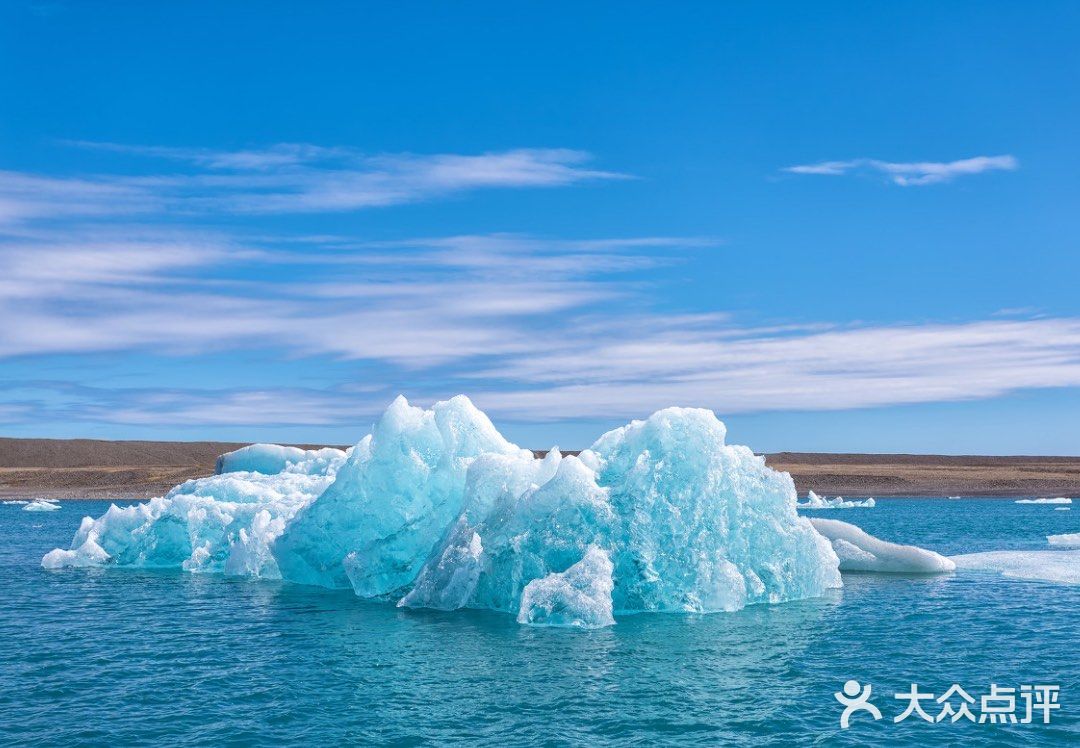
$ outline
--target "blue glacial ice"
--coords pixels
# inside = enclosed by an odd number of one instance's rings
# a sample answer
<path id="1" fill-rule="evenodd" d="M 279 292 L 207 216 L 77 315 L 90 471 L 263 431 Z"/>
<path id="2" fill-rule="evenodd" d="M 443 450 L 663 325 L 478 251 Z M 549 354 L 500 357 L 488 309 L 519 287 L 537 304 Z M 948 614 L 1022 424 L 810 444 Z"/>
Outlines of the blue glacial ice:
<path id="1" fill-rule="evenodd" d="M 588 627 L 610 625 L 619 614 L 648 611 L 732 612 L 747 605 L 813 598 L 841 585 L 837 543 L 796 512 L 796 491 L 789 475 L 771 470 L 746 447 L 725 444 L 725 426 L 708 410 L 669 408 L 606 434 L 575 458 L 553 449 L 542 459 L 508 442 L 467 398 L 459 396 L 424 410 L 398 397 L 364 438 L 348 452 L 255 445 L 222 456 L 215 476 L 186 482 L 163 497 L 84 519 L 69 549 L 54 549 L 41 562 L 47 568 L 106 565 L 167 568 L 275 579 L 352 591 L 360 597 L 392 600 L 403 607 L 444 609 L 479 608 L 505 612 L 528 624 Z M 925 558 L 909 552 L 884 563 L 880 544 L 846 541 L 879 559 L 880 570 L 895 570 L 906 561 L 924 571 Z"/>

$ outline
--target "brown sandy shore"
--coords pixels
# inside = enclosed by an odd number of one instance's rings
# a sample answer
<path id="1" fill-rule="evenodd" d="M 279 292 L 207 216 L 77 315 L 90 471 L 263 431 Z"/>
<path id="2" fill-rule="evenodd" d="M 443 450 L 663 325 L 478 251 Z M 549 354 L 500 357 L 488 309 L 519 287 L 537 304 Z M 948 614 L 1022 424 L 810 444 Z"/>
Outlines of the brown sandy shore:
<path id="1" fill-rule="evenodd" d="M 983 497 L 1080 496 L 1080 457 L 1024 457 L 798 453 L 766 454 L 769 466 L 792 474 L 801 495 L 811 488 L 820 495 L 858 497 L 979 496 Z M 0 498 L 80 499 L 143 498 L 160 495 L 184 480 L 212 474 L 217 456 L 245 445 L 238 443 L 22 439 L 0 438 Z"/>

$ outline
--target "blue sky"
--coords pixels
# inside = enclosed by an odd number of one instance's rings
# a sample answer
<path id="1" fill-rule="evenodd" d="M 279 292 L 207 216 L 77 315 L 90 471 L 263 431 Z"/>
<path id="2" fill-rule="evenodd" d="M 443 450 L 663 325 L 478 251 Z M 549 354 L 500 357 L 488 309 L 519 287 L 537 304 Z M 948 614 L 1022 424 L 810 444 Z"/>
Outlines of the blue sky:
<path id="1" fill-rule="evenodd" d="M 10 2 L 0 9 L 0 429 L 3 435 L 354 442 L 398 392 L 422 404 L 464 391 L 510 438 L 526 446 L 584 447 L 603 430 L 672 403 L 713 408 L 728 424 L 730 438 L 761 451 L 792 450 L 1080 454 L 1079 155 L 1075 127 L 1080 111 L 1080 7 L 1075 3 L 789 3 L 611 4 L 112 3 Z"/>

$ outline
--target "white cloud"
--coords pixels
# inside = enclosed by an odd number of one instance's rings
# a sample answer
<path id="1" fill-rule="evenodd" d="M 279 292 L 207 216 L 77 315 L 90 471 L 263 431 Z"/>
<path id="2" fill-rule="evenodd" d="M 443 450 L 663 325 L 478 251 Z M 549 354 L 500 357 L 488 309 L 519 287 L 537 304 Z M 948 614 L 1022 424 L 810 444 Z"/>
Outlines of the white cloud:
<path id="1" fill-rule="evenodd" d="M 100 174 L 77 177 L 53 177 L 0 170 L 0 226 L 19 224 L 30 220 L 81 217 L 103 218 L 170 213 L 191 214 L 237 212 L 258 214 L 343 212 L 430 200 L 471 190 L 558 187 L 589 180 L 622 179 L 625 175 L 588 168 L 589 153 L 566 149 L 522 149 L 476 154 L 396 154 L 368 156 L 347 148 L 329 148 L 300 144 L 282 144 L 262 150 L 223 151 L 78 143 L 74 145 L 183 162 L 195 171 L 138 175 Z"/>
<path id="2" fill-rule="evenodd" d="M 829 161 L 812 164 L 787 167 L 782 170 L 792 174 L 813 175 L 842 175 L 851 173 L 868 172 L 883 174 L 893 183 L 902 186 L 919 186 L 950 181 L 956 177 L 998 170 L 1012 171 L 1019 168 L 1019 162 L 1013 155 L 983 156 L 946 162 L 890 162 L 873 159 L 858 159 L 846 161 Z"/>

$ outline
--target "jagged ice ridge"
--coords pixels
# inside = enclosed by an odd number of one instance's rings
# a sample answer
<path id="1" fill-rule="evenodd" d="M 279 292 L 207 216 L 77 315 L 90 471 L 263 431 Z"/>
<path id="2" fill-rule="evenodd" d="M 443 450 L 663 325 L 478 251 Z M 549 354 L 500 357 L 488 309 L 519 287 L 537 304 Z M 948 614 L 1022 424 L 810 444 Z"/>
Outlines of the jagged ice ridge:
<path id="1" fill-rule="evenodd" d="M 350 588 L 361 597 L 391 600 L 403 607 L 492 609 L 509 613 L 525 624 L 588 627 L 611 625 L 618 614 L 647 611 L 731 612 L 747 605 L 817 597 L 841 585 L 840 561 L 832 543 L 796 512 L 796 494 L 790 475 L 771 470 L 746 447 L 725 444 L 726 427 L 708 410 L 669 408 L 605 434 L 577 458 L 552 449 L 543 460 L 507 441 L 466 397 L 458 396 L 426 410 L 395 399 L 368 435 L 349 451 L 253 445 L 220 457 L 216 476 L 185 482 L 165 496 L 83 520 L 69 549 L 52 550 L 41 561 L 46 568 L 105 565 L 170 568 L 275 579 L 330 588 Z"/>

